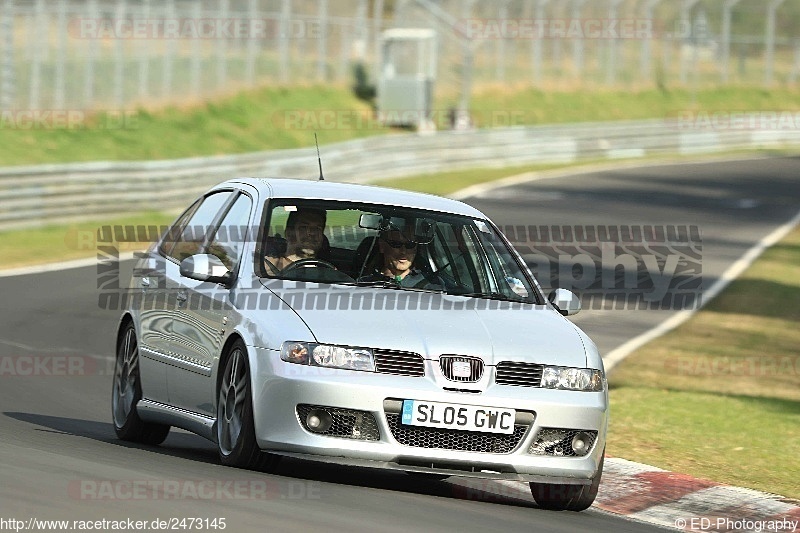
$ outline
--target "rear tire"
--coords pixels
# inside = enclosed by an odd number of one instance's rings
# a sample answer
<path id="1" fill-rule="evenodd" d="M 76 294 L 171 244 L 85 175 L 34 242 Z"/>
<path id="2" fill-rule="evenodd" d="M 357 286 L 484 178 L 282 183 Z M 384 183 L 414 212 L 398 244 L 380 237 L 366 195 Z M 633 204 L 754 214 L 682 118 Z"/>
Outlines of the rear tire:
<path id="1" fill-rule="evenodd" d="M 273 471 L 280 457 L 262 451 L 256 442 L 253 415 L 253 405 L 246 348 L 242 340 L 237 340 L 228 353 L 218 393 L 216 433 L 220 461 L 223 465 L 247 469 Z"/>
<path id="2" fill-rule="evenodd" d="M 142 398 L 142 391 L 140 375 L 138 345 L 133 324 L 128 324 L 120 338 L 117 348 L 117 353 L 112 390 L 112 418 L 116 435 L 122 440 L 153 445 L 161 444 L 166 438 L 170 429 L 169 425 L 142 422 L 135 407 Z"/>
<path id="3" fill-rule="evenodd" d="M 605 449 L 600 460 L 596 474 L 589 485 L 575 485 L 540 483 L 531 482 L 530 487 L 532 495 L 538 506 L 543 509 L 556 510 L 583 511 L 591 506 L 597 495 L 602 474 Z"/>

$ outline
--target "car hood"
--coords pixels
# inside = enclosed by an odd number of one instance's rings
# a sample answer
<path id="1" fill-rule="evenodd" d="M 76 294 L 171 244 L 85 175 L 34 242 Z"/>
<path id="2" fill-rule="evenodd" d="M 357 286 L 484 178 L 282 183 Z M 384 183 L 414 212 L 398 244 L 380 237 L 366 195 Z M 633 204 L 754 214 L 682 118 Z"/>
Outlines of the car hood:
<path id="1" fill-rule="evenodd" d="M 587 362 L 585 347 L 578 328 L 551 308 L 455 296 L 384 289 L 346 287 L 346 291 L 341 290 L 309 289 L 289 294 L 275 291 L 302 319 L 319 343 L 408 351 L 434 359 L 443 354 L 480 356 L 489 365 L 502 361 L 525 361 L 546 364 L 583 367 Z"/>

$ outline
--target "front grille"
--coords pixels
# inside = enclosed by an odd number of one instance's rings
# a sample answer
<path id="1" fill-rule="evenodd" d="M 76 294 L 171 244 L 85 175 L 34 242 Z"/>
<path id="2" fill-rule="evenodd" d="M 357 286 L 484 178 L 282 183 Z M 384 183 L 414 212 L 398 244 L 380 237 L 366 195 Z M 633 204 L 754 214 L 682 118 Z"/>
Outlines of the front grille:
<path id="1" fill-rule="evenodd" d="M 444 355 L 440 357 L 440 367 L 445 378 L 451 381 L 460 382 L 476 382 L 480 380 L 483 374 L 484 365 L 481 359 L 473 357 L 457 356 Z M 461 367 L 466 370 L 468 364 L 468 372 L 464 372 L 465 375 L 460 375 L 458 371 Z"/>
<path id="2" fill-rule="evenodd" d="M 418 354 L 409 352 L 382 350 L 373 350 L 376 368 L 376 372 L 380 373 L 420 377 L 425 376 L 425 366 L 423 358 Z"/>
<path id="3" fill-rule="evenodd" d="M 296 410 L 299 422 L 305 430 L 318 435 L 353 439 L 357 440 L 376 441 L 380 440 L 380 433 L 375 416 L 371 412 L 305 404 L 298 404 Z M 327 412 L 333 420 L 332 426 L 323 432 L 314 431 L 309 428 L 306 422 L 307 417 L 312 410 L 321 410 Z"/>
<path id="4" fill-rule="evenodd" d="M 590 452 L 597 438 L 597 431 L 589 431 L 572 429 L 550 428 L 542 428 L 534 441 L 531 445 L 528 451 L 529 454 L 538 455 L 557 456 L 572 457 L 576 456 L 571 445 L 573 437 L 577 434 L 582 432 L 588 434 L 587 448 Z"/>
<path id="5" fill-rule="evenodd" d="M 543 365 L 530 363 L 519 362 L 503 361 L 496 366 L 496 370 L 495 383 L 504 385 L 540 387 L 543 369 Z"/>
<path id="6" fill-rule="evenodd" d="M 524 436 L 529 426 L 515 423 L 514 432 L 508 435 L 446 429 L 409 426 L 401 424 L 399 414 L 391 413 L 386 413 L 388 424 L 393 437 L 402 445 L 421 448 L 429 448 L 464 451 L 490 453 L 507 454 L 517 448 Z"/>

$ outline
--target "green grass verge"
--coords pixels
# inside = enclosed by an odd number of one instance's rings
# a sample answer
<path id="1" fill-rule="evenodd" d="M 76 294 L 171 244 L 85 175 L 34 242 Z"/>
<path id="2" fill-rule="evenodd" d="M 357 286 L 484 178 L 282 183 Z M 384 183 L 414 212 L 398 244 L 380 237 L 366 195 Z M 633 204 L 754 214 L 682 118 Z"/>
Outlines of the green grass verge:
<path id="1" fill-rule="evenodd" d="M 661 389 L 643 386 L 611 389 L 612 419 L 607 450 L 609 454 L 714 481 L 756 489 L 796 499 L 800 497 L 797 481 L 800 451 L 798 428 L 800 424 L 800 404 L 796 401 L 757 397 Z"/>
<path id="2" fill-rule="evenodd" d="M 719 113 L 767 111 L 800 111 L 800 92 L 782 89 L 771 91 L 754 88 L 721 88 L 700 90 L 693 92 L 685 89 L 665 91 L 649 90 L 636 92 L 624 91 L 603 91 L 557 92 L 532 89 L 513 91 L 502 89 L 488 90 L 478 94 L 472 101 L 472 110 L 480 124 L 502 126 L 506 117 L 513 121 L 510 125 L 521 124 L 569 123 L 580 122 L 681 117 L 685 113 Z"/>
<path id="3" fill-rule="evenodd" d="M 80 128 L 48 127 L 24 129 L 5 119 L 0 124 L 0 166 L 104 160 L 149 160 L 238 153 L 309 146 L 313 144 L 313 133 L 317 131 L 321 145 L 375 134 L 402 133 L 384 128 L 375 121 L 370 106 L 354 97 L 347 88 L 319 87 L 268 88 L 244 92 L 217 101 L 151 111 L 141 110 L 125 116 L 123 121 L 118 116 L 99 114 L 80 122 Z M 476 124 L 480 127 L 673 117 L 685 111 L 725 112 L 766 110 L 800 111 L 800 92 L 783 89 L 767 90 L 755 88 L 704 89 L 693 92 L 685 90 L 546 92 L 529 89 L 496 88 L 475 92 L 471 100 L 471 108 Z M 434 105 L 440 112 L 455 104 L 456 98 L 442 97 Z M 434 114 L 440 127 L 446 127 L 444 111 Z"/>
<path id="4" fill-rule="evenodd" d="M 350 124 L 359 124 L 358 117 L 371 117 L 370 106 L 358 100 L 348 91 L 332 88 L 316 87 L 312 88 L 271 88 L 241 93 L 233 97 L 181 109 L 173 107 L 151 112 L 142 110 L 121 117 L 117 114 L 99 114 L 88 118 L 79 128 L 16 129 L 0 124 L 0 143 L 4 148 L 0 157 L 0 166 L 64 162 L 107 160 L 151 160 L 251 152 L 265 150 L 311 146 L 314 142 L 313 133 L 318 130 L 321 143 L 332 143 L 387 131 L 374 128 L 355 128 Z"/>
<path id="5" fill-rule="evenodd" d="M 800 485 L 796 474 L 800 471 L 800 350 L 800 306 L 800 229 L 796 229 L 782 241 L 768 250 L 716 299 L 682 326 L 635 352 L 615 368 L 610 378 L 612 411 L 608 452 L 613 455 L 731 484 L 749 487 L 800 499 Z"/>
<path id="6" fill-rule="evenodd" d="M 11 268 L 97 256 L 96 234 L 101 226 L 152 225 L 160 226 L 169 225 L 176 217 L 177 213 L 147 212 L 134 214 L 103 220 L 85 221 L 72 224 L 55 225 L 0 232 L 0 257 L 4 257 L 3 268 Z M 116 243 L 120 252 L 140 250 L 147 245 L 141 243 Z"/>

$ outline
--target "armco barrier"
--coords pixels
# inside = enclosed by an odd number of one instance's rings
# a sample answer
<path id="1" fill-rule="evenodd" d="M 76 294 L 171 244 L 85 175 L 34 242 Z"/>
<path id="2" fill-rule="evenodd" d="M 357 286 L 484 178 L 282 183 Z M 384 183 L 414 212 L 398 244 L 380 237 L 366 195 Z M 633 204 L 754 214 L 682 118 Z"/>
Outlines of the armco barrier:
<path id="1" fill-rule="evenodd" d="M 800 130 L 738 130 L 702 131 L 686 128 L 677 122 L 661 120 L 520 127 L 459 132 L 443 131 L 431 135 L 391 134 L 321 146 L 326 180 L 349 182 L 378 182 L 383 179 L 460 169 L 637 157 L 649 155 L 710 153 L 734 149 L 767 148 L 800 144 Z M 140 162 L 101 162 L 0 168 L 0 230 L 146 210 L 165 210 L 180 207 L 214 184 L 229 178 L 246 176 L 283 177 L 313 179 L 318 173 L 315 148 L 269 151 L 237 155 Z"/>

